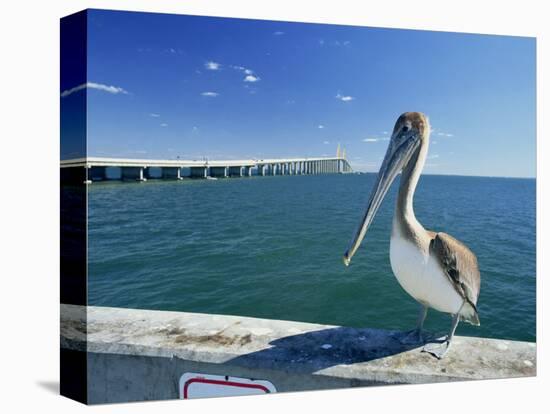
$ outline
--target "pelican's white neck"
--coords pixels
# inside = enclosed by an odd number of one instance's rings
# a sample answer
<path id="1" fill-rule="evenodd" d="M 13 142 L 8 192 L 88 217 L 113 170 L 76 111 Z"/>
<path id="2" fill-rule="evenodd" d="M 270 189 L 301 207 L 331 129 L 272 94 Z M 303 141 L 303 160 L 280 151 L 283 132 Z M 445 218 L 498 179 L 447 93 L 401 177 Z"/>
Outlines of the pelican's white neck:
<path id="1" fill-rule="evenodd" d="M 414 213 L 413 200 L 416 187 L 425 163 L 429 145 L 429 131 L 421 141 L 419 148 L 414 153 L 402 172 L 400 180 L 400 184 L 394 220 L 400 222 L 394 224 L 401 224 L 411 229 L 419 225 Z"/>

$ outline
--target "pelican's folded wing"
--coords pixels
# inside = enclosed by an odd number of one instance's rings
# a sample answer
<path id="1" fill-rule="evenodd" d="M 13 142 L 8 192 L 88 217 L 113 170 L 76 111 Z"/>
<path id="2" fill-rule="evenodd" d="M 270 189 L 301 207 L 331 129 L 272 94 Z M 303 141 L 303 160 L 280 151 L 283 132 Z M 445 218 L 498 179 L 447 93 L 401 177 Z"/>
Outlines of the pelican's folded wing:
<path id="1" fill-rule="evenodd" d="M 437 233 L 430 243 L 430 251 L 438 260 L 443 270 L 453 285 L 456 291 L 466 300 L 461 315 L 464 319 L 478 326 L 479 322 L 476 305 L 480 289 L 480 274 L 476 256 L 462 243 L 446 233 Z"/>

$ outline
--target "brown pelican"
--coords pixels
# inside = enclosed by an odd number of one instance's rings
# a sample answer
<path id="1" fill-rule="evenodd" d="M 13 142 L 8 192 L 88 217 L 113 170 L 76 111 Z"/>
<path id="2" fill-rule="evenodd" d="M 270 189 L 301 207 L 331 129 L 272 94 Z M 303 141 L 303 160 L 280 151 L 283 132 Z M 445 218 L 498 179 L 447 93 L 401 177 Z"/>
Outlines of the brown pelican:
<path id="1" fill-rule="evenodd" d="M 426 230 L 416 219 L 413 208 L 413 196 L 428 153 L 430 129 L 428 118 L 424 114 L 416 112 L 409 112 L 401 115 L 395 125 L 388 148 L 369 199 L 366 211 L 358 229 L 344 257 L 344 262 L 347 266 L 360 245 L 384 197 L 396 176 L 401 172 L 400 186 L 393 221 L 390 245 L 390 260 L 392 269 L 399 283 L 405 291 L 420 303 L 421 307 L 416 329 L 409 332 L 407 339 L 422 340 L 422 328 L 429 307 L 452 315 L 452 323 L 450 331 L 444 340 L 426 344 L 422 350 L 442 359 L 450 347 L 453 336 L 459 321 L 465 321 L 475 325 L 480 325 L 476 305 L 480 288 L 480 275 L 476 257 L 464 244 L 445 233 Z"/>

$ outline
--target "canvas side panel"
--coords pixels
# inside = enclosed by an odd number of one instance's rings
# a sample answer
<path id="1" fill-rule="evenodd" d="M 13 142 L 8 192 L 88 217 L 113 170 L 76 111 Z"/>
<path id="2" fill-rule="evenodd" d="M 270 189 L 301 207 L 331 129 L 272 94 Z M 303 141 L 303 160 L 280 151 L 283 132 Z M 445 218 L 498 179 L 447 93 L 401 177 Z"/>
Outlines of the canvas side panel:
<path id="1" fill-rule="evenodd" d="M 87 403 L 87 381 L 86 334 L 87 276 L 87 193 L 86 184 L 87 172 L 84 166 L 60 167 L 60 299 L 62 304 L 77 305 L 70 307 L 71 311 L 80 313 L 79 318 L 81 322 L 77 328 L 82 334 L 83 345 L 78 349 L 63 338 L 64 320 L 68 320 L 68 307 L 61 306 L 60 392 L 63 395 L 83 403 Z M 87 12 L 84 11 L 62 18 L 60 24 L 60 135 L 61 161 L 85 158 L 87 145 L 86 138 L 87 127 L 86 123 L 87 41 Z"/>

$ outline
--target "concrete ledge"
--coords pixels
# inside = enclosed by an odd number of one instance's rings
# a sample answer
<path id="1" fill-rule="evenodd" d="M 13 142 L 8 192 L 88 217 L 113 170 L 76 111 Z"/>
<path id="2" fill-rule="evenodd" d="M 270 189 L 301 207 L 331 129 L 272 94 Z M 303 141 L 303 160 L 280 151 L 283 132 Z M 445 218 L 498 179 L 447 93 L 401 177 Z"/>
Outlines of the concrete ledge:
<path id="1" fill-rule="evenodd" d="M 532 376 L 536 375 L 536 347 L 534 343 L 469 337 L 455 337 L 452 347 L 445 359 L 439 361 L 428 354 L 420 352 L 420 345 L 402 345 L 400 332 L 372 329 L 360 329 L 286 321 L 204 314 L 101 307 L 83 307 L 61 304 L 61 346 L 68 349 L 88 351 L 88 371 L 89 403 L 178 398 L 178 379 L 186 371 L 270 380 L 279 391 L 293 391 L 369 385 L 436 382 Z"/>

